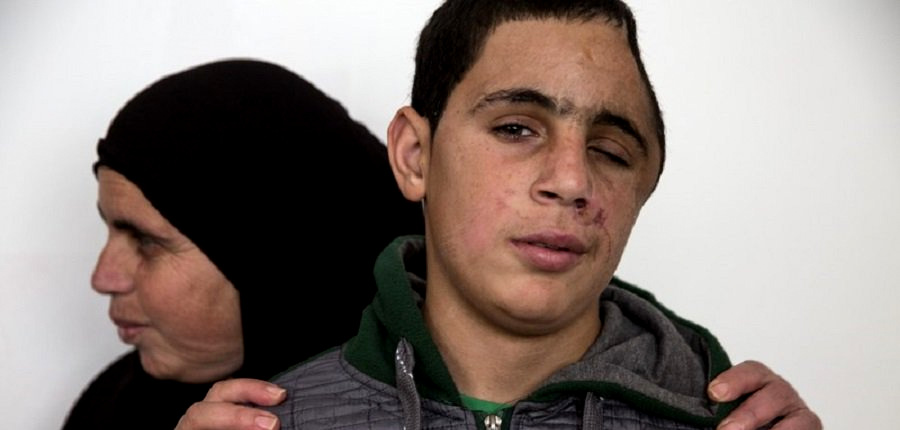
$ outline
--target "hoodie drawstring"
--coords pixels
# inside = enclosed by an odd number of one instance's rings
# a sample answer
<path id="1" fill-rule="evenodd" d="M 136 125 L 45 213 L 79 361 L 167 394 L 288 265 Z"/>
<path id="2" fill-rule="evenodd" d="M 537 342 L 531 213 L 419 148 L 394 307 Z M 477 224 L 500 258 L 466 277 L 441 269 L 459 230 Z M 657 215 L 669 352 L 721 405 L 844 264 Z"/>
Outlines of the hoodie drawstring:
<path id="1" fill-rule="evenodd" d="M 420 430 L 422 425 L 421 410 L 421 401 L 415 383 L 413 376 L 413 371 L 415 364 L 414 354 L 411 346 L 405 338 L 401 338 L 397 346 L 395 353 L 395 376 L 399 399 L 404 415 L 404 430 Z"/>
<path id="2" fill-rule="evenodd" d="M 584 430 L 594 430 L 600 428 L 598 409 L 598 400 L 592 392 L 588 392 L 585 396 L 583 410 L 584 408 L 582 422 Z"/>

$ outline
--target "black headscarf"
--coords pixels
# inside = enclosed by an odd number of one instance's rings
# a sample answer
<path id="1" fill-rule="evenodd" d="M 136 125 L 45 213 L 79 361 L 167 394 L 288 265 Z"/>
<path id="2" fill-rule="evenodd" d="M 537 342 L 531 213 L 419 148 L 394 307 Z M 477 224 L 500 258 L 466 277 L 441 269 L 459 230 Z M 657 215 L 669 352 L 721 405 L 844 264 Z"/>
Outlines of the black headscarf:
<path id="1" fill-rule="evenodd" d="M 158 211 L 183 234 L 192 240 L 238 289 L 244 340 L 244 364 L 235 376 L 267 379 L 289 366 L 350 338 L 357 330 L 360 312 L 375 293 L 372 269 L 377 253 L 397 235 L 423 232 L 421 208 L 402 197 L 391 174 L 384 145 L 348 115 L 345 109 L 299 76 L 279 66 L 254 60 L 228 60 L 202 65 L 161 79 L 135 96 L 119 112 L 98 145 L 98 165 L 113 169 L 135 184 Z"/>

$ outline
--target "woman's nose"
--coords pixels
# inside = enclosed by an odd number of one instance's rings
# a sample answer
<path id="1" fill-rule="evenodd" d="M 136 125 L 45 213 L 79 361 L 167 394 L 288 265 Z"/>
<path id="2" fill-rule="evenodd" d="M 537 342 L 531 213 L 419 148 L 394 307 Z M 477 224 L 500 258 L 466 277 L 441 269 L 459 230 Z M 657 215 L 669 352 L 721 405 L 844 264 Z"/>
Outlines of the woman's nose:
<path id="1" fill-rule="evenodd" d="M 100 294 L 121 294 L 131 291 L 133 287 L 133 277 L 136 266 L 134 251 L 130 250 L 126 241 L 110 237 L 101 251 L 91 278 L 92 288 Z"/>

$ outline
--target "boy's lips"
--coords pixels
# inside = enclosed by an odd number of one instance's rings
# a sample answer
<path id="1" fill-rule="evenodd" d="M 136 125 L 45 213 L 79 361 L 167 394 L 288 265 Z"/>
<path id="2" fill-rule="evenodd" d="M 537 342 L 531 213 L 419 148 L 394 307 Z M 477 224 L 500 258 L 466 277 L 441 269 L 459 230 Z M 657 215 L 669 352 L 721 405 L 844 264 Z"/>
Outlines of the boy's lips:
<path id="1" fill-rule="evenodd" d="M 528 264 L 542 271 L 555 272 L 561 272 L 572 268 L 578 261 L 582 255 L 586 253 L 588 248 L 586 244 L 573 235 L 548 232 L 534 234 L 513 238 L 511 241 L 515 248 Z"/>

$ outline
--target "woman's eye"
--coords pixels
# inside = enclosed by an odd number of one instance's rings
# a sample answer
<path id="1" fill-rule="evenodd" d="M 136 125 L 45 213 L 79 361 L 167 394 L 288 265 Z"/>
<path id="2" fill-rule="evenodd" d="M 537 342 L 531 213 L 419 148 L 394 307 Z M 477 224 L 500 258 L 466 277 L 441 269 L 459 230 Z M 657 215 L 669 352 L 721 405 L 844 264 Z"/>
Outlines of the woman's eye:
<path id="1" fill-rule="evenodd" d="M 136 238 L 138 244 L 138 248 L 139 252 L 145 255 L 151 256 L 157 253 L 160 248 L 160 244 L 153 238 L 148 236 L 142 235 L 138 235 Z"/>
<path id="2" fill-rule="evenodd" d="M 499 135 L 507 138 L 516 139 L 527 137 L 535 136 L 536 134 L 533 130 L 523 125 L 516 123 L 510 123 L 494 127 L 493 132 Z"/>

